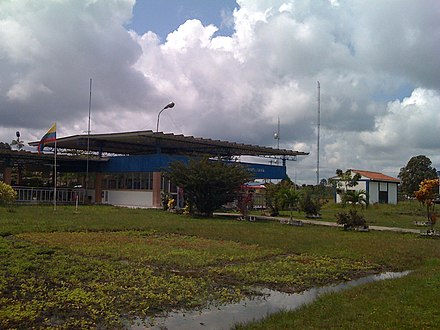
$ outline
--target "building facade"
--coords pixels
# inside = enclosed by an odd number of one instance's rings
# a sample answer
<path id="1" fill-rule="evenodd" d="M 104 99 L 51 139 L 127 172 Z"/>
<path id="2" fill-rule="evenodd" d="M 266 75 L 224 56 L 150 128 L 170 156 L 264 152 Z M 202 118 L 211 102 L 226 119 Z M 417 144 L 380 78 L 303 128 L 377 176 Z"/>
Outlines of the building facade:
<path id="1" fill-rule="evenodd" d="M 11 173 L 27 169 L 38 163 L 41 171 L 52 172 L 52 183 L 58 175 L 69 173 L 79 176 L 80 184 L 76 184 L 75 191 L 66 192 L 65 196 L 82 196 L 85 202 L 137 207 L 161 207 L 163 194 L 170 194 L 179 201 L 181 190 L 173 185 L 163 174 L 171 162 L 178 161 L 186 162 L 191 158 L 208 156 L 214 161 L 233 161 L 238 156 L 267 157 L 281 160 L 278 165 L 261 163 L 239 162 L 252 173 L 255 179 L 282 179 L 286 177 L 286 162 L 302 155 L 309 155 L 304 152 L 253 145 L 159 132 L 148 131 L 68 136 L 56 140 L 58 160 L 56 176 L 53 170 L 53 152 L 40 155 L 36 153 L 14 151 L 10 150 L 0 155 L 0 169 L 2 174 L 2 180 L 9 184 L 15 184 L 21 196 L 30 196 L 35 199 L 36 190 L 28 187 L 22 187 L 19 180 L 13 180 Z M 60 193 L 60 188 L 51 193 L 49 187 L 44 187 L 49 191 L 38 195 L 49 196 Z M 48 148 L 54 148 L 55 144 L 48 143 Z M 38 146 L 37 141 L 28 144 Z M 50 201 L 50 196 L 45 200 Z"/>
<path id="2" fill-rule="evenodd" d="M 346 190 L 349 189 L 360 191 L 358 190 L 365 190 L 367 193 L 367 199 L 369 204 L 383 203 L 384 204 L 397 204 L 398 200 L 398 187 L 400 180 L 396 178 L 377 172 L 368 171 L 351 169 L 352 175 L 358 174 L 361 176 L 356 186 L 350 188 L 342 186 L 341 188 Z M 341 196 L 336 193 L 335 196 L 335 201 L 340 204 L 341 201 Z"/>

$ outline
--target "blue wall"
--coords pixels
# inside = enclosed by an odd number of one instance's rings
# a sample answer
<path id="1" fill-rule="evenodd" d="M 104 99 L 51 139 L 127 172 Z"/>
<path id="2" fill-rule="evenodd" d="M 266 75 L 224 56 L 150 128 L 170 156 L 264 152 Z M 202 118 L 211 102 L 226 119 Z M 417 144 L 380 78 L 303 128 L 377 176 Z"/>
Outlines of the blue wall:
<path id="1" fill-rule="evenodd" d="M 127 156 L 121 156 L 111 157 L 108 162 L 101 166 L 101 171 L 110 173 L 125 172 L 155 172 L 162 171 L 167 168 L 170 163 L 174 161 L 182 161 L 187 162 L 189 158 L 185 157 L 172 156 L 161 154 L 155 154 L 151 155 Z"/>
<path id="2" fill-rule="evenodd" d="M 282 179 L 286 178 L 286 167 L 284 166 L 279 166 L 262 164 L 246 163 L 239 163 L 246 167 L 253 174 L 255 179 Z"/>
<path id="3" fill-rule="evenodd" d="M 155 154 L 151 155 L 127 156 L 121 156 L 111 157 L 108 162 L 100 164 L 100 172 L 113 173 L 138 172 L 152 172 L 165 170 L 171 162 L 178 161 L 187 162 L 189 158 L 182 156 L 172 156 L 164 154 Z M 262 164 L 246 163 L 240 163 L 248 169 L 253 174 L 255 179 L 284 179 L 286 176 L 286 166 L 279 166 Z"/>

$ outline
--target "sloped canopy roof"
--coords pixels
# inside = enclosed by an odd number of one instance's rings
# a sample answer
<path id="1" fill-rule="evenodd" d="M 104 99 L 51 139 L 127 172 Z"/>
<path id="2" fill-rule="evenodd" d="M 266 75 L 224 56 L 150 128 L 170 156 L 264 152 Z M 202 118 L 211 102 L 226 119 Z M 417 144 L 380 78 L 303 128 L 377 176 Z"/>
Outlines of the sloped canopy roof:
<path id="1" fill-rule="evenodd" d="M 21 151 L 8 149 L 0 147 L 0 172 L 3 167 L 20 166 L 26 166 L 26 170 L 36 171 L 40 171 L 48 169 L 53 166 L 54 160 L 54 153 L 44 153 L 40 154 L 33 152 L 22 150 Z M 58 165 L 63 171 L 68 168 L 86 169 L 86 155 L 71 155 L 59 154 L 57 157 Z M 93 163 L 107 161 L 107 159 L 91 156 L 89 160 Z"/>
<path id="2" fill-rule="evenodd" d="M 101 153 L 126 154 L 132 155 L 153 154 L 158 152 L 177 155 L 195 155 L 206 154 L 214 156 L 236 156 L 240 155 L 259 156 L 284 156 L 288 158 L 294 158 L 299 155 L 308 155 L 309 153 L 284 149 L 277 149 L 268 147 L 230 142 L 205 138 L 200 138 L 191 136 L 177 135 L 171 133 L 155 132 L 150 130 L 146 131 L 140 131 L 116 133 L 83 135 L 74 135 L 57 139 L 57 148 L 73 149 L 80 150 L 87 150 L 89 143 L 89 150 Z M 33 142 L 29 144 L 36 147 L 39 142 Z M 53 147 L 55 143 L 50 143 L 47 145 Z"/>

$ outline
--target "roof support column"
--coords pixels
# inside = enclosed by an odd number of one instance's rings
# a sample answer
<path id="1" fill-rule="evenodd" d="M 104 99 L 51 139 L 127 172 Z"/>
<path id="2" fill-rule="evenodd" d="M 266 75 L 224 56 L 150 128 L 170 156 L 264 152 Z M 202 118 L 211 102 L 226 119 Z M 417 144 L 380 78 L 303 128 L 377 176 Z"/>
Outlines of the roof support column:
<path id="1" fill-rule="evenodd" d="M 95 176 L 95 203 L 100 204 L 102 203 L 102 188 L 103 174 L 98 172 Z"/>
<path id="2" fill-rule="evenodd" d="M 5 166 L 3 170 L 3 182 L 9 185 L 11 185 L 12 179 L 12 167 L 9 167 Z"/>
<path id="3" fill-rule="evenodd" d="M 162 173 L 160 172 L 153 172 L 153 205 L 151 205 L 155 208 L 160 208 L 162 207 L 161 202 L 161 187 Z"/>

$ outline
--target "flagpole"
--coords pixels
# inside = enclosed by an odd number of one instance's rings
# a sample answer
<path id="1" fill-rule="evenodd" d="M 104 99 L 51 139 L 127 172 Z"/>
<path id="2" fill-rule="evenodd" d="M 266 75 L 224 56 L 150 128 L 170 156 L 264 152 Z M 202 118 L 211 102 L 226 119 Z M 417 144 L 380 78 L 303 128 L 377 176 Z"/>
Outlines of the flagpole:
<path id="1" fill-rule="evenodd" d="M 57 141 L 55 137 L 55 141 L 54 148 L 55 146 L 54 161 L 54 211 L 56 211 L 57 205 Z"/>
<path id="2" fill-rule="evenodd" d="M 86 202 L 86 198 L 88 198 L 88 189 L 89 177 L 89 173 L 90 143 L 91 123 L 91 112 L 92 92 L 92 78 L 90 78 L 89 95 L 89 100 L 88 119 L 87 140 L 87 149 L 86 170 L 85 190 L 84 194 L 83 201 L 84 204 Z"/>

